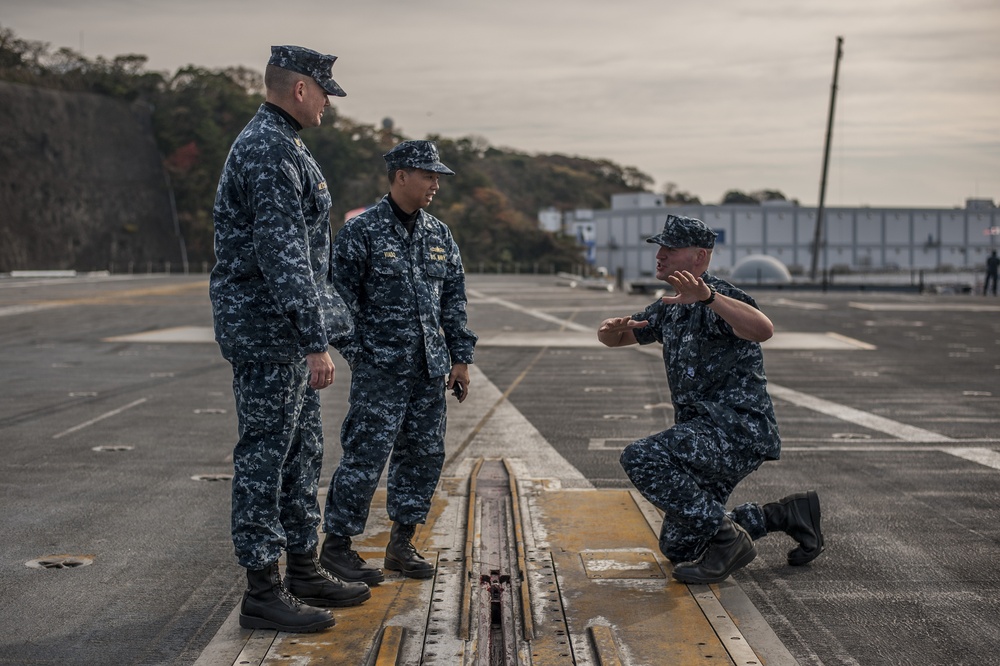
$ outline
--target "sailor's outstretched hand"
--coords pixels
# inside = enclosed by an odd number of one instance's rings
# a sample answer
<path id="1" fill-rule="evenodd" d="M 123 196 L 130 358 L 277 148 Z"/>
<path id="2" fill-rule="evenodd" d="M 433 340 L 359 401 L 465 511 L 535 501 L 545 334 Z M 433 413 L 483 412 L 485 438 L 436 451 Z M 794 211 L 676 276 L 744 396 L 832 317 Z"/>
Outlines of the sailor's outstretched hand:
<path id="1" fill-rule="evenodd" d="M 711 290 L 701 277 L 697 277 L 687 271 L 677 271 L 665 278 L 677 293 L 673 296 L 668 296 L 661 299 L 665 304 L 689 304 L 708 299 L 711 295 Z"/>
<path id="2" fill-rule="evenodd" d="M 648 325 L 648 321 L 639 321 L 631 319 L 631 317 L 626 316 L 624 317 L 610 318 L 605 320 L 599 329 L 598 333 L 618 333 L 637 328 L 642 328 Z"/>

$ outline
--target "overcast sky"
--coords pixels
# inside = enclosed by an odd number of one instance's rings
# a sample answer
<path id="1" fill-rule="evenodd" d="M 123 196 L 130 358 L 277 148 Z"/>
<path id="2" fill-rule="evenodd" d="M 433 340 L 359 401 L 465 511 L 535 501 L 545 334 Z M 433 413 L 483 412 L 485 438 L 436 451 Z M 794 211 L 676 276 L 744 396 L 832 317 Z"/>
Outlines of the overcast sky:
<path id="1" fill-rule="evenodd" d="M 90 58 L 135 53 L 149 56 L 148 69 L 172 73 L 188 63 L 209 69 L 240 65 L 263 71 L 272 44 L 295 43 L 340 56 L 333 73 L 349 97 L 333 100 L 343 115 L 376 126 L 387 116 L 406 137 L 482 135 L 490 144 L 535 153 L 552 152 L 608 159 L 651 175 L 658 190 L 668 181 L 712 204 L 728 190 L 776 189 L 808 206 L 817 203 L 837 36 L 844 36 L 826 205 L 961 207 L 968 196 L 1000 200 L 1000 3 L 995 0 L 656 0 L 503 0 L 487 3 L 476 0 L 195 0 L 3 0 L 0 23 L 23 39 L 70 47 Z"/>

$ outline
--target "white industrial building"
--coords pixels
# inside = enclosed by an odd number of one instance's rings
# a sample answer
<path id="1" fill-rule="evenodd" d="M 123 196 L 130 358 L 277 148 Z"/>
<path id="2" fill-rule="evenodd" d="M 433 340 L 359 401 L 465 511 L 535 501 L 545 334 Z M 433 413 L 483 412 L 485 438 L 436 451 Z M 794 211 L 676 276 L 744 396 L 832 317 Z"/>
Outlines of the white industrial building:
<path id="1" fill-rule="evenodd" d="M 650 193 L 613 194 L 610 210 L 543 211 L 538 217 L 543 227 L 574 234 L 588 250 L 588 262 L 631 280 L 653 275 L 655 248 L 644 240 L 661 230 L 667 213 L 697 217 L 719 233 L 712 263 L 714 270 L 724 274 L 750 255 L 766 255 L 779 260 L 794 275 L 810 274 L 817 210 L 787 202 L 772 202 L 759 205 L 664 205 L 662 196 Z M 824 207 L 823 240 L 817 266 L 819 272 L 870 272 L 923 270 L 940 271 L 980 270 L 991 250 L 1000 246 L 1000 211 L 991 200 L 969 199 L 964 209 Z"/>

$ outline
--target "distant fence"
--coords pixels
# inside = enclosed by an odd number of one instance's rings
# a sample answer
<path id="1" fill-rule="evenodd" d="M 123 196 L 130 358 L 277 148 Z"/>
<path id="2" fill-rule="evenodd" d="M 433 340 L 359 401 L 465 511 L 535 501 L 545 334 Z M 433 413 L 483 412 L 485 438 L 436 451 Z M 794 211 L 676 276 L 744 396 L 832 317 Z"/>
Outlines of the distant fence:
<path id="1" fill-rule="evenodd" d="M 578 275 L 587 275 L 593 272 L 591 267 L 584 263 L 564 264 L 537 262 L 502 262 L 480 261 L 465 263 L 466 273 L 491 274 L 549 274 L 554 275 L 561 272 L 566 272 Z M 110 274 L 177 273 L 181 274 L 210 272 L 213 264 L 209 262 L 192 263 L 188 267 L 178 263 L 166 262 L 129 262 L 125 264 L 113 264 L 107 269 Z"/>
<path id="2" fill-rule="evenodd" d="M 789 289 L 807 289 L 908 290 L 937 293 L 976 293 L 982 291 L 983 273 L 978 271 L 930 270 L 919 269 L 902 271 L 848 272 L 823 271 L 816 283 L 796 275 L 791 283 L 781 284 L 762 278 L 733 281 L 738 285 L 758 288 Z M 107 269 L 92 271 L 57 269 L 16 270 L 2 276 L 17 278 L 41 278 L 112 275 L 208 274 L 214 264 L 207 261 L 186 264 L 166 261 L 162 262 L 130 262 L 110 265 Z M 593 277 L 598 275 L 594 268 L 585 263 L 565 264 L 534 262 L 500 262 L 481 261 L 465 263 L 467 274 L 540 275 L 573 275 L 583 277 Z M 627 283 L 636 286 L 645 286 L 652 290 L 668 287 L 651 275 L 626 280 L 619 274 L 616 281 L 619 290 Z M 716 274 L 733 282 L 725 269 Z"/>
<path id="3" fill-rule="evenodd" d="M 112 263 L 108 269 L 109 273 L 118 275 L 125 274 L 129 275 L 138 274 L 153 274 L 157 273 L 174 274 L 209 273 L 213 264 L 207 261 L 190 263 L 172 262 L 168 261 L 160 262 L 129 262 L 120 264 Z"/>
<path id="4" fill-rule="evenodd" d="M 30 277 L 34 275 L 49 277 L 67 277 L 85 274 L 105 273 L 115 275 L 170 274 L 208 274 L 215 263 L 206 261 L 187 263 L 164 261 L 131 262 L 113 263 L 104 269 L 48 269 L 11 271 L 10 277 Z M 491 274 L 525 274 L 554 275 L 562 272 L 585 276 L 593 273 L 593 268 L 584 263 L 566 264 L 535 262 L 503 262 L 482 261 L 465 263 L 466 273 Z"/>
<path id="5" fill-rule="evenodd" d="M 586 275 L 592 272 L 587 263 L 563 264 L 539 262 L 504 262 L 481 261 L 465 263 L 466 273 L 491 274 L 556 274 L 560 272 L 567 272 L 579 275 Z M 112 264 L 107 270 L 111 274 L 194 273 L 209 273 L 213 265 L 211 262 L 194 262 L 187 266 L 174 262 L 129 262 L 122 264 Z"/>
<path id="6" fill-rule="evenodd" d="M 591 271 L 591 266 L 582 263 L 568 264 L 529 262 L 500 262 L 481 261 L 466 263 L 464 267 L 467 273 L 487 274 L 548 274 L 554 275 L 561 272 L 566 272 L 578 275 L 588 275 Z"/>

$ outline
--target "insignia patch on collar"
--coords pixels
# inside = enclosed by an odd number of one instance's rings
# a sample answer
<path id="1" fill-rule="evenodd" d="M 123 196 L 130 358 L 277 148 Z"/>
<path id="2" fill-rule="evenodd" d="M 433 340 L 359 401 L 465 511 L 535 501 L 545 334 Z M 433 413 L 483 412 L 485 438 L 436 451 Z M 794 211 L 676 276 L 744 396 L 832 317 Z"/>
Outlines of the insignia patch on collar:
<path id="1" fill-rule="evenodd" d="M 326 181 L 323 181 L 317 185 L 318 189 L 319 190 L 321 191 L 327 189 L 327 183 Z"/>

